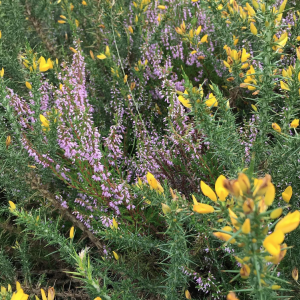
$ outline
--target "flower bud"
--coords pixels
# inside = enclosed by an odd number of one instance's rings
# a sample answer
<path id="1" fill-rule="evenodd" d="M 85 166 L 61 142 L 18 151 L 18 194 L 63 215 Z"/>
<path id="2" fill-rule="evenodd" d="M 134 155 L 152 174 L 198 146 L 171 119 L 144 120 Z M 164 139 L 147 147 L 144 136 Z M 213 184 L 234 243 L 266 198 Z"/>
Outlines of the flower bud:
<path id="1" fill-rule="evenodd" d="M 230 238 L 231 240 L 231 235 L 229 234 L 224 233 L 220 232 L 214 232 L 213 235 L 219 239 L 224 241 L 227 242 Z M 230 242 L 231 244 L 232 242 L 232 244 L 236 242 L 235 238 L 234 240 L 233 238 Z"/>
<path id="2" fill-rule="evenodd" d="M 16 205 L 13 203 L 15 202 L 9 201 L 10 209 L 10 211 L 14 211 L 16 209 Z"/>
<path id="3" fill-rule="evenodd" d="M 253 212 L 255 206 L 254 201 L 250 198 L 248 198 L 244 201 L 243 206 L 243 210 L 245 214 L 249 214 Z"/>
<path id="4" fill-rule="evenodd" d="M 243 193 L 250 193 L 250 183 L 249 179 L 247 175 L 243 173 L 240 173 L 238 177 L 238 182 L 241 189 Z"/>
<path id="5" fill-rule="evenodd" d="M 292 271 L 292 276 L 295 281 L 298 281 L 298 270 L 295 266 L 294 269 Z"/>
<path id="6" fill-rule="evenodd" d="M 171 208 L 167 205 L 163 203 L 161 203 L 163 212 L 165 215 L 171 212 Z"/>
<path id="7" fill-rule="evenodd" d="M 247 218 L 242 226 L 242 232 L 245 234 L 249 234 L 251 230 L 251 227 L 250 220 L 251 219 Z"/>
<path id="8" fill-rule="evenodd" d="M 6 149 L 8 149 L 8 148 L 11 143 L 11 137 L 9 134 L 6 139 Z"/>
<path id="9" fill-rule="evenodd" d="M 191 296 L 190 292 L 187 290 L 186 289 L 185 294 L 186 299 L 192 299 Z"/>
<path id="10" fill-rule="evenodd" d="M 72 239 L 74 238 L 74 226 L 72 226 L 70 230 L 70 236 L 69 234 L 71 240 Z"/>
<path id="11" fill-rule="evenodd" d="M 116 260 L 119 260 L 119 255 L 114 251 L 113 250 L 113 255 Z"/>
<path id="12" fill-rule="evenodd" d="M 237 295 L 233 292 L 229 292 L 229 294 L 227 296 L 227 300 L 240 300 L 235 296 Z"/>
<path id="13" fill-rule="evenodd" d="M 289 203 L 290 200 L 292 196 L 293 190 L 292 192 L 292 187 L 290 186 L 288 186 L 284 191 L 282 194 L 282 196 L 283 200 L 287 203 Z"/>
<path id="14" fill-rule="evenodd" d="M 118 229 L 118 224 L 114 217 L 113 218 L 113 227 L 114 229 Z"/>

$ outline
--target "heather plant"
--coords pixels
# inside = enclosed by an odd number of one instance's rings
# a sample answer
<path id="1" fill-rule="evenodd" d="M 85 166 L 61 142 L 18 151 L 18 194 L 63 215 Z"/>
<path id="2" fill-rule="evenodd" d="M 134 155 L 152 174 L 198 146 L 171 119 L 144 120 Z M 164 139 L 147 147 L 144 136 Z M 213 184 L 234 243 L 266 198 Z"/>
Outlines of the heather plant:
<path id="1" fill-rule="evenodd" d="M 213 1 L 175 0 L 157 2 L 148 0 L 130 1 L 48 1 L 14 0 L 1 3 L 0 75 L 1 123 L 2 132 L 0 150 L 2 160 L 1 185 L 4 191 L 1 212 L 1 282 L 6 285 L 20 279 L 25 290 L 10 297 L 21 298 L 40 294 L 39 290 L 57 282 L 56 297 L 80 297 L 84 299 L 222 299 L 248 299 L 285 298 L 299 290 L 297 284 L 290 285 L 292 269 L 297 270 L 300 243 L 298 235 L 299 210 L 299 140 L 298 136 L 300 80 L 299 13 L 294 1 L 218 0 Z M 66 280 L 74 292 L 79 285 L 84 291 L 67 293 L 59 278 Z M 291 259 L 283 259 L 287 252 Z M 214 183 L 216 194 L 210 187 Z"/>

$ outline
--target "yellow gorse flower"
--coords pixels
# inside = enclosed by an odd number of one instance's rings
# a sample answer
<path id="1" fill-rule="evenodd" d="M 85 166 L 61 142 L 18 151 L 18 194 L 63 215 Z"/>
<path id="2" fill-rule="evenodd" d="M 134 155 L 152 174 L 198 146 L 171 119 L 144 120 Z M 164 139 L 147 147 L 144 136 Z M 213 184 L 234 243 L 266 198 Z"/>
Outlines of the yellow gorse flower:
<path id="1" fill-rule="evenodd" d="M 255 207 L 255 203 L 254 202 L 251 198 L 247 198 L 244 202 L 242 208 L 243 208 L 243 212 L 246 214 L 249 214 L 253 212 Z"/>
<path id="2" fill-rule="evenodd" d="M 282 287 L 279 285 L 272 285 L 271 288 L 273 290 L 278 290 Z"/>
<path id="3" fill-rule="evenodd" d="M 208 40 L 208 35 L 207 34 L 205 35 L 201 38 L 200 43 L 202 43 L 206 42 L 207 44 Z"/>
<path id="4" fill-rule="evenodd" d="M 248 11 L 248 15 L 252 17 L 255 16 L 256 12 L 255 11 L 251 5 L 248 4 L 250 3 L 246 3 L 246 6 Z"/>
<path id="5" fill-rule="evenodd" d="M 241 62 L 243 63 L 247 61 L 250 57 L 250 53 L 247 53 L 245 49 L 244 48 L 242 49 Z"/>
<path id="6" fill-rule="evenodd" d="M 224 180 L 226 180 L 226 177 L 222 175 L 220 175 L 217 179 L 215 183 L 215 190 L 218 197 L 220 201 L 225 201 L 227 196 L 229 195 L 229 194 L 228 190 L 224 187 Z"/>
<path id="7" fill-rule="evenodd" d="M 297 128 L 299 125 L 299 119 L 295 119 L 291 122 L 290 127 L 295 128 Z"/>
<path id="8" fill-rule="evenodd" d="M 49 130 L 50 122 L 46 119 L 44 115 L 40 114 L 39 116 L 40 118 L 41 124 L 42 122 L 43 131 Z"/>
<path id="9" fill-rule="evenodd" d="M 251 271 L 250 267 L 246 264 L 243 264 L 241 269 L 240 270 L 240 274 L 242 279 L 247 279 L 250 275 Z"/>
<path id="10" fill-rule="evenodd" d="M 215 188 L 216 194 L 205 182 L 201 181 L 200 184 L 201 192 L 211 200 L 215 202 L 217 201 L 217 194 L 220 201 L 225 201 L 227 196 L 228 196 L 229 192 L 224 185 L 224 182 L 227 180 L 225 176 L 221 175 L 220 175 L 216 181 L 215 184 Z"/>
<path id="11" fill-rule="evenodd" d="M 116 260 L 119 260 L 119 255 L 114 251 L 113 250 L 113 255 Z"/>
<path id="12" fill-rule="evenodd" d="M 242 190 L 241 189 L 238 180 L 227 180 L 227 179 L 223 181 L 223 184 L 224 186 L 232 196 L 237 197 L 238 197 L 242 194 Z"/>
<path id="13" fill-rule="evenodd" d="M 275 227 L 275 231 L 281 231 L 285 234 L 290 232 L 294 230 L 299 226 L 300 220 L 300 212 L 298 211 L 294 211 L 296 212 L 290 213 L 277 223 Z"/>
<path id="14" fill-rule="evenodd" d="M 253 35 L 257 35 L 257 29 L 252 21 L 250 25 L 250 30 Z"/>
<path id="15" fill-rule="evenodd" d="M 266 216 L 265 212 L 275 199 L 275 187 L 271 180 L 271 176 L 267 174 L 262 178 L 249 178 L 246 174 L 240 173 L 237 180 L 228 180 L 223 176 L 218 178 L 219 182 L 215 184 L 217 190 L 221 188 L 234 197 L 230 200 L 230 206 L 228 209 L 229 217 L 233 227 L 227 225 L 223 227 L 221 231 L 214 232 L 213 235 L 219 239 L 226 242 L 237 243 L 238 247 L 246 249 L 235 258 L 242 266 L 239 273 L 242 279 L 246 279 L 251 276 L 255 277 L 260 269 L 260 282 L 264 285 L 268 284 L 262 278 L 266 277 L 267 273 L 267 261 L 277 265 L 285 256 L 287 251 L 287 245 L 283 243 L 285 235 L 298 227 L 300 220 L 300 212 L 296 211 L 289 214 L 276 224 L 274 232 L 268 235 L 269 229 L 264 220 Z M 271 256 L 265 256 L 264 251 L 255 251 L 255 255 L 261 257 L 260 268 L 253 264 L 253 244 L 255 244 L 258 250 L 262 245 Z M 207 196 L 215 202 L 218 196 L 215 193 L 209 186 L 202 182 L 201 190 Z M 279 218 L 282 213 L 282 207 L 272 211 L 270 215 L 270 219 L 274 219 Z M 202 204 L 199 204 L 193 196 L 194 212 L 198 206 L 201 209 Z M 219 203 L 222 209 L 217 212 L 223 211 L 229 205 L 227 200 L 227 203 Z M 219 221 L 224 222 L 224 218 Z M 251 233 L 251 238 L 247 235 Z M 251 271 L 252 266 L 255 269 Z M 219 191 L 217 193 L 220 198 Z"/>
<path id="16" fill-rule="evenodd" d="M 198 213 L 201 214 L 205 214 L 214 212 L 214 208 L 211 206 L 207 204 L 199 203 L 193 205 L 193 211 Z"/>
<path id="17" fill-rule="evenodd" d="M 281 262 L 281 261 L 285 256 L 287 251 L 288 250 L 284 248 L 287 248 L 287 244 L 283 243 L 280 247 L 281 250 L 279 254 L 278 255 L 268 256 L 265 257 L 265 260 L 269 262 L 272 262 L 273 264 L 277 264 Z"/>
<path id="18" fill-rule="evenodd" d="M 90 55 L 93 60 L 95 59 L 94 54 L 92 50 L 90 50 Z"/>
<path id="19" fill-rule="evenodd" d="M 288 33 L 286 32 L 284 32 L 277 41 L 278 47 L 277 45 L 277 49 L 279 49 L 283 48 L 286 44 L 288 40 Z"/>
<path id="20" fill-rule="evenodd" d="M 69 234 L 71 240 L 72 239 L 73 239 L 75 234 L 74 233 L 74 226 L 72 226 L 70 230 L 70 236 Z"/>
<path id="21" fill-rule="evenodd" d="M 274 229 L 276 230 L 271 234 L 266 237 L 263 243 L 263 245 L 268 252 L 272 255 L 279 255 L 279 254 L 281 250 L 280 245 L 284 240 L 284 233 L 280 230 L 278 230 Z"/>
<path id="22" fill-rule="evenodd" d="M 31 90 L 32 88 L 31 84 L 30 83 L 26 81 L 25 84 L 27 88 Z"/>
<path id="23" fill-rule="evenodd" d="M 283 210 L 282 208 L 279 208 L 275 209 L 275 210 L 271 212 L 270 217 L 271 219 L 275 219 L 279 218 L 282 214 Z"/>
<path id="24" fill-rule="evenodd" d="M 216 98 L 213 93 L 210 93 L 207 100 L 206 99 L 205 104 L 209 107 L 216 107 L 218 106 L 218 102 Z"/>
<path id="25" fill-rule="evenodd" d="M 9 134 L 6 139 L 6 148 L 7 150 L 10 145 L 11 143 L 11 137 Z"/>
<path id="26" fill-rule="evenodd" d="M 269 182 L 268 185 L 265 195 L 264 201 L 267 206 L 271 206 L 275 198 L 275 185 L 274 187 L 273 183 Z"/>
<path id="27" fill-rule="evenodd" d="M 240 173 L 238 177 L 238 183 L 240 188 L 243 193 L 245 193 L 249 194 L 250 192 L 250 182 L 248 176 L 243 173 Z"/>
<path id="28" fill-rule="evenodd" d="M 107 57 L 106 55 L 102 53 L 103 54 L 97 55 L 97 58 L 101 60 L 108 58 Z"/>
<path id="29" fill-rule="evenodd" d="M 133 34 L 133 30 L 132 26 L 128 26 L 128 31 L 132 34 Z"/>
<path id="30" fill-rule="evenodd" d="M 191 296 L 190 292 L 187 290 L 185 290 L 185 295 L 186 299 L 192 299 Z"/>
<path id="31" fill-rule="evenodd" d="M 39 62 L 39 71 L 41 72 L 45 72 L 49 70 L 49 69 L 53 69 L 53 64 L 50 58 L 49 58 L 46 63 L 45 57 L 41 56 L 38 62 Z"/>
<path id="32" fill-rule="evenodd" d="M 192 104 L 191 104 L 189 99 L 187 99 L 181 95 L 180 96 L 179 94 L 178 99 L 182 105 L 188 108 L 192 108 Z M 188 92 L 185 90 L 186 91 L 182 94 L 184 95 L 188 95 Z"/>
<path id="33" fill-rule="evenodd" d="M 245 234 L 249 234 L 251 230 L 250 220 L 251 219 L 247 218 L 242 226 L 242 232 Z"/>
<path id="34" fill-rule="evenodd" d="M 203 194 L 209 198 L 211 200 L 215 202 L 217 201 L 217 197 L 215 193 L 207 184 L 202 181 L 200 183 L 200 187 Z"/>
<path id="35" fill-rule="evenodd" d="M 290 91 L 290 88 L 289 87 L 285 82 L 281 81 L 280 82 L 281 89 L 285 90 Z"/>
<path id="36" fill-rule="evenodd" d="M 16 208 L 16 206 L 14 202 L 10 201 L 9 200 L 10 210 L 10 211 L 14 211 Z"/>
<path id="37" fill-rule="evenodd" d="M 16 287 L 17 293 L 20 289 L 21 291 L 21 285 L 17 280 L 16 283 Z"/>
<path id="38" fill-rule="evenodd" d="M 167 204 L 161 203 L 163 212 L 165 215 L 169 214 L 171 211 L 171 209 Z"/>
<path id="39" fill-rule="evenodd" d="M 292 192 L 292 187 L 290 186 L 288 186 L 284 191 L 282 194 L 282 196 L 283 200 L 287 203 L 289 203 L 290 200 L 292 196 L 293 190 Z"/>
<path id="40" fill-rule="evenodd" d="M 233 292 L 229 292 L 229 294 L 228 294 L 226 299 L 229 300 L 240 300 L 235 296 L 237 295 Z"/>
<path id="41" fill-rule="evenodd" d="M 281 133 L 281 127 L 276 123 L 272 123 L 272 127 L 276 132 Z"/>
<path id="42" fill-rule="evenodd" d="M 230 234 L 228 234 L 221 232 L 214 232 L 213 235 L 219 239 L 226 242 L 230 240 L 231 239 L 231 241 L 229 242 L 233 244 L 234 243 L 236 243 L 236 241 L 237 240 L 233 239 L 230 238 L 232 237 Z"/>
<path id="43" fill-rule="evenodd" d="M 106 45 L 105 55 L 108 57 L 110 57 L 110 50 L 108 45 Z"/>
<path id="44" fill-rule="evenodd" d="M 292 271 L 292 276 L 295 281 L 298 281 L 298 270 L 295 266 L 294 269 Z"/>
<path id="45" fill-rule="evenodd" d="M 228 210 L 231 222 L 234 227 L 238 230 L 240 228 L 239 225 L 241 224 L 239 224 L 237 215 L 229 208 L 228 209 Z"/>
<path id="46" fill-rule="evenodd" d="M 78 51 L 72 47 L 69 47 L 69 48 L 73 53 L 77 53 Z"/>
<path id="47" fill-rule="evenodd" d="M 163 187 L 160 184 L 150 172 L 148 172 L 146 176 L 148 182 L 151 188 L 160 192 L 161 193 L 165 192 L 164 191 Z"/>
<path id="48" fill-rule="evenodd" d="M 118 229 L 118 224 L 114 217 L 113 216 L 113 221 L 112 226 L 114 229 Z"/>
<path id="49" fill-rule="evenodd" d="M 19 289 L 18 291 L 13 293 L 11 300 L 27 300 L 29 296 L 29 295 L 24 293 L 23 289 Z"/>
<path id="50" fill-rule="evenodd" d="M 200 26 L 199 25 L 195 32 L 196 37 L 197 36 L 201 33 L 202 27 Z"/>
<path id="51" fill-rule="evenodd" d="M 55 291 L 53 287 L 49 287 L 48 290 L 48 298 L 42 300 L 54 300 L 55 295 Z"/>

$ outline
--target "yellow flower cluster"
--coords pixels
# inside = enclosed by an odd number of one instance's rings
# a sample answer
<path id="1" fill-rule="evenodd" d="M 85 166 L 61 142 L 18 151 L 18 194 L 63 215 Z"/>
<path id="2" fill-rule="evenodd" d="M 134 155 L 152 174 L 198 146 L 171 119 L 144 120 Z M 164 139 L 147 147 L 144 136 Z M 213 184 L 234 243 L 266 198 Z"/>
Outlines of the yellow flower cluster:
<path id="1" fill-rule="evenodd" d="M 31 62 L 23 56 L 21 56 L 21 58 L 23 61 L 23 65 L 31 71 L 29 72 L 33 72 L 37 70 L 37 66 L 39 65 L 39 71 L 41 72 L 45 72 L 49 70 L 49 69 L 53 69 L 53 63 L 51 59 L 49 58 L 46 60 L 42 55 L 36 62 L 36 54 L 34 54 Z M 26 82 L 26 87 L 29 89 L 31 89 L 31 84 L 28 82 Z M 33 50 L 29 51 L 32 52 L 32 51 Z"/>
<path id="2" fill-rule="evenodd" d="M 245 7 L 238 5 L 238 4 L 235 0 L 231 0 L 227 5 L 227 11 L 225 10 L 222 11 L 222 17 L 227 19 L 226 22 L 227 24 L 231 24 L 231 18 L 235 18 L 237 16 L 244 22 L 255 22 L 256 12 L 258 10 L 265 11 L 265 4 L 263 3 L 258 3 L 257 0 L 252 0 L 252 6 L 248 3 L 247 2 Z M 242 29 L 246 29 L 244 28 L 242 27 Z"/>
<path id="3" fill-rule="evenodd" d="M 175 30 L 176 32 L 184 37 L 185 37 L 190 41 L 192 42 L 193 38 L 200 35 L 202 28 L 203 27 L 199 26 L 195 29 L 190 29 L 189 32 L 186 32 L 186 26 L 184 20 L 179 27 L 175 27 Z M 204 43 L 208 43 L 208 36 L 207 34 L 203 36 L 202 37 L 200 40 L 197 45 L 203 44 Z"/>
<path id="4" fill-rule="evenodd" d="M 215 210 L 215 207 L 211 205 L 197 202 L 196 198 L 192 196 L 194 204 L 193 211 L 200 214 L 204 214 L 216 212 L 222 212 L 222 214 L 228 214 L 230 221 L 220 230 L 213 233 L 214 236 L 227 243 L 236 243 L 243 251 L 234 257 L 241 265 L 240 273 L 241 278 L 246 279 L 252 274 L 256 278 L 259 271 L 263 276 L 259 277 L 259 286 L 262 283 L 266 286 L 270 285 L 274 289 L 281 288 L 271 281 L 263 277 L 268 275 L 268 261 L 277 264 L 285 257 L 287 249 L 287 245 L 283 243 L 286 234 L 294 230 L 299 226 L 300 220 L 300 211 L 290 212 L 277 223 L 273 232 L 268 235 L 269 230 L 268 223 L 280 217 L 283 211 L 282 207 L 273 210 L 268 213 L 267 209 L 272 205 L 275 198 L 275 187 L 271 180 L 271 175 L 266 175 L 262 178 L 250 178 L 245 174 L 241 172 L 236 180 L 228 180 L 221 174 L 215 182 L 215 191 L 203 181 L 200 182 L 201 192 L 218 206 L 222 210 Z M 282 197 L 285 202 L 289 203 L 293 193 L 291 185 L 282 192 Z M 260 257 L 260 261 L 262 265 L 257 268 L 257 257 Z M 228 299 L 235 299 L 232 294 Z M 265 250 L 261 250 L 263 245 Z"/>
<path id="5" fill-rule="evenodd" d="M 192 107 L 192 105 L 189 99 L 187 98 L 189 94 L 188 93 L 186 89 L 184 92 L 184 93 L 177 91 L 178 95 L 179 93 L 178 99 L 181 104 L 186 107 L 191 109 Z M 218 102 L 214 94 L 213 93 L 209 93 L 208 97 L 205 101 L 206 106 L 209 108 L 218 106 Z M 204 95 L 204 93 L 201 85 L 200 85 L 198 90 L 196 87 L 193 87 L 192 92 L 198 96 L 199 96 L 200 99 L 196 99 L 198 104 L 199 103 L 201 98 L 201 101 Z"/>
<path id="6" fill-rule="evenodd" d="M 233 49 L 232 49 L 226 45 L 222 48 L 224 48 L 227 54 L 227 61 L 223 61 L 224 65 L 229 69 L 229 72 L 232 72 L 232 66 L 236 65 L 237 66 L 241 69 L 245 69 L 249 67 L 248 60 L 250 57 L 250 53 L 247 53 L 245 49 L 244 48 L 241 50 L 237 52 L 237 50 Z"/>
<path id="7" fill-rule="evenodd" d="M 50 123 L 49 121 L 44 115 L 40 114 L 39 118 L 40 116 L 41 126 L 43 127 L 43 131 L 48 131 L 49 129 Z"/>
<path id="8" fill-rule="evenodd" d="M 16 292 L 13 293 L 11 298 L 9 299 L 12 300 L 27 300 L 29 297 L 29 295 L 25 293 L 21 286 L 21 285 L 17 280 L 16 285 Z M 49 287 L 48 290 L 48 297 L 47 297 L 45 292 L 42 288 L 41 291 L 42 300 L 54 300 L 55 296 L 55 291 L 53 287 Z M 12 291 L 11 285 L 9 283 L 8 288 L 1 286 L 1 290 L 0 295 L 2 298 L 0 299 L 6 299 L 8 293 L 11 293 Z M 36 296 L 35 297 L 36 299 L 40 299 Z"/>
<path id="9" fill-rule="evenodd" d="M 282 72 L 282 76 L 285 77 L 285 81 L 287 81 L 287 83 L 283 81 L 280 81 L 280 88 L 283 90 L 290 91 L 290 86 L 291 86 L 293 81 L 298 81 L 299 85 L 300 83 L 300 73 L 299 71 L 296 75 L 295 66 L 290 65 L 287 69 L 283 69 Z M 299 93 L 300 96 L 300 87 L 298 91 Z"/>
<path id="10" fill-rule="evenodd" d="M 24 291 L 21 287 L 20 283 L 17 280 L 16 285 L 16 292 L 13 293 L 12 296 L 10 300 L 27 300 L 29 296 L 28 294 L 24 293 Z M 8 293 L 11 293 L 12 291 L 11 285 L 9 283 L 7 290 L 5 287 L 1 286 L 1 291 L 0 296 L 1 294 L 2 299 L 6 299 Z"/>

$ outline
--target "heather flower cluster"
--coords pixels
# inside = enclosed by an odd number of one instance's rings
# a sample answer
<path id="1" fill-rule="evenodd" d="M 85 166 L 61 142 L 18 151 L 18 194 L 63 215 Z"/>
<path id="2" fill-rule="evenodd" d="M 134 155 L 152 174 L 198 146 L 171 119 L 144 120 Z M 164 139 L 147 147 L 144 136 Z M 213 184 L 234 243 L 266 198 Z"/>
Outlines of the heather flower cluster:
<path id="1" fill-rule="evenodd" d="M 28 0 L 1 3 L 0 50 L 0 124 L 1 128 L 0 155 L 3 162 L 0 174 L 2 192 L 0 215 L 0 299 L 28 299 L 34 295 L 43 299 L 70 298 L 105 300 L 168 299 L 247 299 L 268 300 L 298 296 L 299 217 L 300 163 L 299 155 L 300 39 L 300 6 L 295 0 L 163 0 L 73 1 L 61 0 L 44 3 Z"/>

